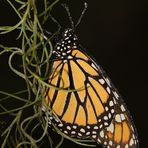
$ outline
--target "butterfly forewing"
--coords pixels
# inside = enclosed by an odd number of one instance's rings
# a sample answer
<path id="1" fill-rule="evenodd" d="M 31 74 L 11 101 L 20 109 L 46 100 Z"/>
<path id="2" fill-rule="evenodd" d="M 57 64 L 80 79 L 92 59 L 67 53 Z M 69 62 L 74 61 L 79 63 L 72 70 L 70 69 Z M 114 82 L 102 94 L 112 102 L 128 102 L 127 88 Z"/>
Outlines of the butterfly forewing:
<path id="1" fill-rule="evenodd" d="M 60 89 L 55 91 L 54 88 L 50 88 L 47 97 L 50 98 L 50 103 L 49 105 L 53 110 L 59 117 L 64 124 L 68 123 L 72 125 L 81 126 L 84 128 L 88 125 L 93 126 L 97 126 L 101 129 L 109 125 L 112 119 L 114 114 L 115 113 L 110 110 L 114 110 L 113 103 L 114 105 L 113 94 L 106 88 L 110 89 L 107 84 L 103 78 L 99 69 L 95 66 L 96 64 L 86 55 L 77 49 L 74 49 L 71 54 L 72 58 L 66 62 L 60 62 L 63 60 L 55 61 L 53 65 L 53 71 L 49 79 L 49 84 L 50 84 Z"/>

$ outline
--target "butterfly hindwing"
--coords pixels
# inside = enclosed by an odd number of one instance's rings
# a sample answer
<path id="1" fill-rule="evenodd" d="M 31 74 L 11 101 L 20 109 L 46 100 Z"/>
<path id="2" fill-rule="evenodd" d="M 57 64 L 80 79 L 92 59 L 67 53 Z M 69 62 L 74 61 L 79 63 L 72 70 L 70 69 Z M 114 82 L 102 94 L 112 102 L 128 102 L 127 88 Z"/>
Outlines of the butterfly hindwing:
<path id="1" fill-rule="evenodd" d="M 125 105 L 122 102 L 120 96 L 117 97 L 120 97 L 116 100 L 115 107 L 115 114 L 113 119 L 111 123 L 108 127 L 101 130 L 97 137 L 98 143 L 101 143 L 104 147 L 108 146 L 108 148 L 116 147 L 119 148 L 136 148 L 138 147 L 138 143 L 137 134 L 134 125 L 130 116 Z"/>

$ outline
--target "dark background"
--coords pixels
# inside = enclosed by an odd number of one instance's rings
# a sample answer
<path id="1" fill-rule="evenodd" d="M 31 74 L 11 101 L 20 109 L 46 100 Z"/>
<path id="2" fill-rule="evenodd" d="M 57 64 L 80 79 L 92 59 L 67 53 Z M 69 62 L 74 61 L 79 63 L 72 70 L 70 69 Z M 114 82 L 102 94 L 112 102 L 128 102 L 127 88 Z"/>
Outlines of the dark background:
<path id="1" fill-rule="evenodd" d="M 140 148 L 147 148 L 147 138 L 146 140 L 148 129 L 148 115 L 147 90 L 148 74 L 147 70 L 148 66 L 147 62 L 148 58 L 147 50 L 148 48 L 148 1 L 120 0 L 109 1 L 105 0 L 99 1 L 88 1 L 88 9 L 84 16 L 84 17 L 77 29 L 76 32 L 79 38 L 81 45 L 87 49 L 103 68 L 110 77 L 113 82 L 123 97 L 132 115 L 135 124 L 137 128 L 140 142 Z M 0 89 L 5 91 L 14 92 L 23 86 L 19 78 L 18 78 L 9 70 L 7 62 L 7 54 L 0 57 Z M 4 0 L 0 0 L 0 25 L 6 25 L 15 24 L 17 21 L 16 16 L 13 12 L 10 6 Z M 83 6 L 84 1 L 61 0 L 61 2 L 66 2 L 69 6 L 71 14 L 75 23 L 81 14 L 84 4 Z M 70 25 L 67 15 L 64 9 L 58 4 L 53 11 L 53 16 L 58 20 L 61 25 L 63 30 Z M 15 39 L 16 35 L 13 31 L 9 36 L 0 35 L 0 44 L 12 46 L 19 44 Z M 68 143 L 67 141 L 63 147 L 67 147 Z"/>

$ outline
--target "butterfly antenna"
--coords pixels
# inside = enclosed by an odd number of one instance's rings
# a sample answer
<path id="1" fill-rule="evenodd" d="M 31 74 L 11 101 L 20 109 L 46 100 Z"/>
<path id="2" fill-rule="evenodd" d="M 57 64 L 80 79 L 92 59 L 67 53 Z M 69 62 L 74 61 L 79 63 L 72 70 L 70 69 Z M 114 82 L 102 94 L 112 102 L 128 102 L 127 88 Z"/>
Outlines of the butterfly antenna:
<path id="1" fill-rule="evenodd" d="M 57 20 L 49 13 L 49 16 L 53 22 L 57 25 L 58 29 L 57 32 L 59 33 L 61 29 L 61 26 Z"/>
<path id="2" fill-rule="evenodd" d="M 79 25 L 87 9 L 88 5 L 85 1 L 84 6 L 84 8 L 81 14 L 81 15 L 78 20 L 76 25 L 74 26 L 77 27 Z"/>
<path id="3" fill-rule="evenodd" d="M 69 8 L 66 4 L 62 4 L 62 5 L 65 9 L 68 15 L 71 25 L 71 26 L 74 31 L 75 26 L 74 28 L 74 23 L 71 16 Z"/>

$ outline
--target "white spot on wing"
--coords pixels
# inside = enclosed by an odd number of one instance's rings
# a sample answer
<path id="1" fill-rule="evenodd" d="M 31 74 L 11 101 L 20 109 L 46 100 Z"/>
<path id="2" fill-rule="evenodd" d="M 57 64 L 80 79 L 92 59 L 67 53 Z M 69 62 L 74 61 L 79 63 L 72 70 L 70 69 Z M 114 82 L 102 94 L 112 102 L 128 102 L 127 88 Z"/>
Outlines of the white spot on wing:
<path id="1" fill-rule="evenodd" d="M 73 131 L 72 130 L 71 134 L 75 134 L 77 132 Z"/>
<path id="2" fill-rule="evenodd" d="M 106 116 L 104 116 L 104 120 L 108 120 L 108 117 Z"/>
<path id="3" fill-rule="evenodd" d="M 87 132 L 86 135 L 90 135 L 90 132 Z"/>
<path id="4" fill-rule="evenodd" d="M 71 127 L 69 126 L 65 127 L 69 130 L 71 130 Z"/>
<path id="5" fill-rule="evenodd" d="M 97 134 L 97 132 L 95 131 L 93 131 L 92 134 Z"/>
<path id="6" fill-rule="evenodd" d="M 73 129 L 76 129 L 78 127 L 75 125 L 73 125 Z"/>
<path id="7" fill-rule="evenodd" d="M 113 142 L 111 141 L 109 141 L 109 145 L 111 145 L 112 147 Z"/>
<path id="8" fill-rule="evenodd" d="M 111 109 L 111 113 L 114 113 L 114 109 Z"/>
<path id="9" fill-rule="evenodd" d="M 74 46 L 72 47 L 76 49 L 77 47 L 78 46 Z"/>
<path id="10" fill-rule="evenodd" d="M 111 92 L 110 88 L 108 87 L 106 88 L 108 93 L 110 94 Z"/>
<path id="11" fill-rule="evenodd" d="M 114 101 L 110 101 L 109 103 L 110 107 L 114 105 L 113 102 Z"/>
<path id="12" fill-rule="evenodd" d="M 101 143 L 101 141 L 98 137 L 97 141 L 100 143 Z"/>
<path id="13" fill-rule="evenodd" d="M 125 120 L 125 115 L 123 114 L 121 114 L 121 119 L 124 120 Z"/>
<path id="14" fill-rule="evenodd" d="M 98 126 L 94 126 L 94 129 L 98 129 Z"/>
<path id="15" fill-rule="evenodd" d="M 80 133 L 78 133 L 78 136 L 82 136 L 82 134 Z"/>
<path id="16" fill-rule="evenodd" d="M 66 63 L 67 61 L 68 60 L 64 60 L 63 63 Z"/>
<path id="17" fill-rule="evenodd" d="M 115 117 L 116 122 L 122 123 L 121 122 L 121 118 L 119 114 L 118 113 Z"/>
<path id="18" fill-rule="evenodd" d="M 63 132 L 66 134 L 68 134 L 68 132 L 66 131 Z"/>
<path id="19" fill-rule="evenodd" d="M 126 143 L 125 148 L 129 148 L 129 145 L 127 144 Z"/>
<path id="20" fill-rule="evenodd" d="M 85 130 L 82 128 L 79 130 L 84 133 L 85 133 Z"/>
<path id="21" fill-rule="evenodd" d="M 108 114 L 109 120 L 111 117 L 111 113 Z"/>
<path id="22" fill-rule="evenodd" d="M 91 66 L 95 69 L 97 70 L 96 65 L 95 67 L 94 63 L 92 63 Z"/>
<path id="23" fill-rule="evenodd" d="M 95 135 L 91 135 L 93 136 L 91 137 L 95 139 L 97 136 Z"/>
<path id="24" fill-rule="evenodd" d="M 70 53 L 71 51 L 72 50 L 68 50 L 67 53 Z"/>
<path id="25" fill-rule="evenodd" d="M 133 139 L 135 139 L 135 135 L 133 133 L 132 137 L 133 135 Z"/>
<path id="26" fill-rule="evenodd" d="M 131 147 L 134 143 L 134 141 L 132 137 L 129 144 L 130 144 Z"/>
<path id="27" fill-rule="evenodd" d="M 122 111 L 122 112 L 126 112 L 125 111 L 124 105 L 121 105 L 120 107 Z"/>
<path id="28" fill-rule="evenodd" d="M 99 127 L 101 129 L 103 127 L 102 123 Z"/>
<path id="29" fill-rule="evenodd" d="M 131 126 L 132 131 L 134 131 L 134 129 L 132 125 Z"/>
<path id="30" fill-rule="evenodd" d="M 109 127 L 107 127 L 107 131 L 110 131 L 112 134 L 114 131 L 114 125 L 111 123 Z"/>
<path id="31" fill-rule="evenodd" d="M 72 56 L 68 56 L 68 59 L 72 59 L 73 57 Z"/>
<path id="32" fill-rule="evenodd" d="M 105 107 L 105 110 L 108 111 L 108 107 Z"/>
<path id="33" fill-rule="evenodd" d="M 117 104 L 116 100 L 113 96 L 114 104 Z"/>
<path id="34" fill-rule="evenodd" d="M 62 53 L 62 55 L 66 55 L 66 53 Z"/>
<path id="35" fill-rule="evenodd" d="M 104 131 L 101 131 L 100 134 L 100 135 L 103 139 L 104 135 Z"/>
<path id="36" fill-rule="evenodd" d="M 109 79 L 107 78 L 105 78 L 107 84 L 111 87 L 111 84 Z"/>
<path id="37" fill-rule="evenodd" d="M 105 124 L 103 125 L 108 126 L 108 123 L 106 122 L 103 123 Z"/>
<path id="38" fill-rule="evenodd" d="M 90 127 L 91 126 L 87 125 L 87 128 L 90 129 Z"/>
<path id="39" fill-rule="evenodd" d="M 119 96 L 116 91 L 113 91 L 113 93 L 117 100 L 119 97 Z"/>
<path id="40" fill-rule="evenodd" d="M 105 83 L 104 79 L 99 79 L 99 82 L 103 85 Z"/>
<path id="41" fill-rule="evenodd" d="M 63 124 L 61 123 L 57 125 L 60 127 L 63 127 Z"/>

